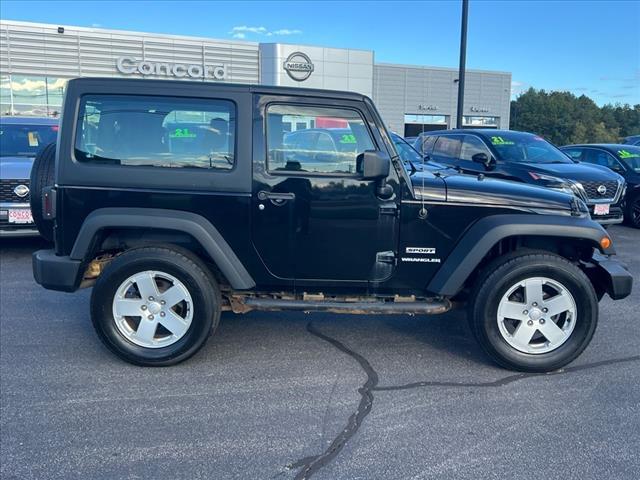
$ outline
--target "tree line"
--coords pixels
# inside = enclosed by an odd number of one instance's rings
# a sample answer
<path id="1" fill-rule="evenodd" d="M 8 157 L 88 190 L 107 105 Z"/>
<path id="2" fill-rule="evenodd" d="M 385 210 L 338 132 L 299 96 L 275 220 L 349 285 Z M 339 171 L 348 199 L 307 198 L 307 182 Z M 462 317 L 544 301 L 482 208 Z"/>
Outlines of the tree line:
<path id="1" fill-rule="evenodd" d="M 640 104 L 632 106 L 627 104 L 605 105 L 600 107 L 590 98 L 585 95 L 577 96 L 569 92 L 538 90 L 531 88 L 511 101 L 510 116 L 510 129 L 535 133 L 559 146 L 578 143 L 619 143 L 624 137 L 640 134 Z"/>

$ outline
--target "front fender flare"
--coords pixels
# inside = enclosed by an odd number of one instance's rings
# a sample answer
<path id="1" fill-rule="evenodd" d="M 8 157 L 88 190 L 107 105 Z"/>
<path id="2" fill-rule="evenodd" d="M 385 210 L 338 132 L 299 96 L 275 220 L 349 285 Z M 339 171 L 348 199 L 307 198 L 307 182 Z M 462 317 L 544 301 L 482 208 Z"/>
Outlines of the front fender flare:
<path id="1" fill-rule="evenodd" d="M 106 228 L 151 228 L 184 232 L 192 236 L 203 248 L 209 255 L 234 289 L 250 289 L 255 286 L 255 282 L 242 264 L 229 245 L 215 227 L 206 219 L 200 215 L 189 212 L 166 209 L 138 208 L 102 208 L 94 211 L 86 218 L 80 230 L 70 255 L 71 260 L 85 261 L 87 256 L 91 253 L 94 241 L 98 232 Z"/>
<path id="2" fill-rule="evenodd" d="M 613 245 L 604 251 L 600 246 L 600 240 L 607 235 L 604 229 L 600 225 L 588 218 L 583 218 L 554 215 L 512 214 L 510 215 L 496 215 L 483 218 L 470 227 L 460 240 L 427 286 L 428 291 L 437 295 L 452 296 L 458 293 L 462 288 L 467 280 L 493 246 L 505 238 L 520 236 L 535 236 L 562 237 L 586 240 L 590 242 L 604 254 L 616 254 Z"/>

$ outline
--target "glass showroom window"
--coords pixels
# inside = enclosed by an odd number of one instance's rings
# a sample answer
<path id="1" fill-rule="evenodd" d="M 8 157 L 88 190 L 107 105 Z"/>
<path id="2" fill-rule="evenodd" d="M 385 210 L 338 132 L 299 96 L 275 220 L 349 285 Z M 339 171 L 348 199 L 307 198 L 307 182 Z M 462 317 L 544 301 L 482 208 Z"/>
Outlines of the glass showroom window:
<path id="1" fill-rule="evenodd" d="M 47 102 L 46 77 L 11 75 L 11 87 L 13 99 L 13 111 L 15 115 L 47 116 Z"/>
<path id="2" fill-rule="evenodd" d="M 45 116 L 58 116 L 60 113 L 66 80 L 61 78 L 17 75 L 1 76 L 0 99 L 2 115 Z"/>
<path id="3" fill-rule="evenodd" d="M 12 105 L 11 94 L 11 83 L 9 75 L 2 75 L 0 78 L 0 115 L 11 115 L 12 110 L 11 105 Z"/>
<path id="4" fill-rule="evenodd" d="M 480 127 L 499 128 L 499 117 L 487 116 L 463 116 L 463 125 L 473 127 Z"/>
<path id="5" fill-rule="evenodd" d="M 405 114 L 404 117 L 405 123 L 414 124 L 420 124 L 447 125 L 447 116 L 443 115 L 437 115 L 415 114 Z"/>
<path id="6" fill-rule="evenodd" d="M 47 85 L 47 97 L 48 111 L 49 115 L 56 117 L 60 114 L 65 88 L 66 88 L 67 79 L 52 77 L 47 77 L 46 81 Z"/>

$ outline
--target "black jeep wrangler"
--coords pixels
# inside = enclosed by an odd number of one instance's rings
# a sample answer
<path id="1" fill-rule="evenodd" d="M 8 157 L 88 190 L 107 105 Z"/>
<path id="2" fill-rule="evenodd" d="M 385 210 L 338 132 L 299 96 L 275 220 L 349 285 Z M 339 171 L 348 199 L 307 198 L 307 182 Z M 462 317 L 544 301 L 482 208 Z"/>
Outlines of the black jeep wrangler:
<path id="1" fill-rule="evenodd" d="M 92 285 L 91 321 L 104 344 L 124 360 L 141 365 L 173 365 L 193 355 L 217 327 L 221 311 L 290 310 L 372 314 L 433 314 L 446 312 L 455 305 L 468 304 L 470 327 L 485 351 L 503 367 L 538 372 L 560 368 L 577 357 L 592 339 L 598 318 L 598 300 L 606 293 L 617 300 L 630 294 L 633 277 L 610 257 L 615 252 L 606 231 L 590 219 L 586 205 L 571 195 L 517 183 L 424 168 L 406 170 L 376 109 L 368 97 L 352 93 L 272 87 L 144 80 L 80 79 L 69 81 L 57 145 L 46 148 L 37 159 L 32 175 L 34 216 L 40 231 L 55 241 L 55 249 L 34 252 L 33 268 L 36 281 L 46 288 L 70 292 Z M 309 128 L 310 135 L 291 134 Z"/>

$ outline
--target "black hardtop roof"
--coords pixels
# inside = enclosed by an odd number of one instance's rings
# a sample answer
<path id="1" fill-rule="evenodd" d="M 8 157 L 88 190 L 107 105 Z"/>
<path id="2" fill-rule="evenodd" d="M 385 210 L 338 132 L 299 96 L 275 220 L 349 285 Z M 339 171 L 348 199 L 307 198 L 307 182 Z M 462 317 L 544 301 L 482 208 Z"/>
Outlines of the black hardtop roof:
<path id="1" fill-rule="evenodd" d="M 316 89 L 297 87 L 272 86 L 253 84 L 246 84 L 219 82 L 206 82 L 158 79 L 140 79 L 97 77 L 81 77 L 69 80 L 69 84 L 73 83 L 94 84 L 106 82 L 111 84 L 140 86 L 146 84 L 155 88 L 164 84 L 173 86 L 180 85 L 186 88 L 193 86 L 201 87 L 204 86 L 227 89 L 238 92 L 246 92 L 278 95 L 315 97 L 336 98 L 359 101 L 363 101 L 369 98 L 365 95 L 353 92 L 334 90 Z"/>

